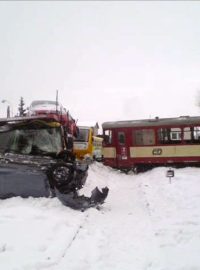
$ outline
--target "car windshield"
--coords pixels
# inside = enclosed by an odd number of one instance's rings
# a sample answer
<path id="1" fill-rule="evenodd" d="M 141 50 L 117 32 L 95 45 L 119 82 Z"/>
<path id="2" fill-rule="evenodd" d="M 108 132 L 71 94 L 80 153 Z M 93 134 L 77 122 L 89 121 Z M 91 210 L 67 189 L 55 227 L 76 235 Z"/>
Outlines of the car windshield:
<path id="1" fill-rule="evenodd" d="M 0 152 L 3 153 L 8 152 L 20 154 L 44 155 L 52 154 L 56 154 L 62 150 L 62 142 L 60 129 L 58 128 L 44 127 L 46 128 L 38 128 L 34 129 L 28 128 L 19 129 L 19 128 L 9 130 L 5 132 L 0 132 Z"/>
<path id="2" fill-rule="evenodd" d="M 32 107 L 40 105 L 55 105 L 56 107 L 56 101 L 49 101 L 39 100 L 37 101 L 33 101 L 31 105 Z M 61 104 L 57 103 L 58 106 Z"/>
<path id="3" fill-rule="evenodd" d="M 90 130 L 86 129 L 79 128 L 79 133 L 77 137 L 76 139 L 75 137 L 75 141 L 88 142 L 89 136 L 89 131 Z"/>

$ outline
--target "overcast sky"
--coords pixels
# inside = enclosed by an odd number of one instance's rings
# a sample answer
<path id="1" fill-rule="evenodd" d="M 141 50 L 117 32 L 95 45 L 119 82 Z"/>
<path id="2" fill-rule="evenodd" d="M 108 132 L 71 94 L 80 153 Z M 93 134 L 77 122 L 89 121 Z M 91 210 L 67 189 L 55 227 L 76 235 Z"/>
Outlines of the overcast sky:
<path id="1" fill-rule="evenodd" d="M 55 100 L 57 88 L 59 92 L 59 100 L 71 113 L 74 118 L 83 121 L 97 121 L 101 123 L 105 121 L 150 118 L 157 116 L 162 117 L 173 117 L 181 115 L 200 115 L 200 109 L 196 106 L 195 101 L 197 94 L 200 89 L 200 5 L 198 1 L 143 1 L 44 1 L 0 1 L 0 100 L 6 99 L 11 103 L 15 113 L 21 96 L 24 98 L 25 103 L 28 107 L 32 100 L 42 99 Z M 0 103 L 0 116 L 6 116 L 6 104 Z"/>

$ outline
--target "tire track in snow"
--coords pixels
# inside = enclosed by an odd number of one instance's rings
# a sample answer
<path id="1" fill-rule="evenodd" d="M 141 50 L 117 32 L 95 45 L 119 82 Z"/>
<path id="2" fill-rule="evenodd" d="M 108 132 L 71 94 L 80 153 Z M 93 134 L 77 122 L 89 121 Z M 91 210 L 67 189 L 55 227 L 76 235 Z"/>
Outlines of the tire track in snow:
<path id="1" fill-rule="evenodd" d="M 62 258 L 64 258 L 67 252 L 77 238 L 77 236 L 80 234 L 81 228 L 82 230 L 89 216 L 90 215 L 86 214 L 84 219 L 83 221 L 79 226 L 73 236 L 71 240 L 64 251 L 62 255 Z"/>
<path id="2" fill-rule="evenodd" d="M 53 269 L 51 270 L 58 269 L 62 269 L 58 266 L 62 263 L 62 260 L 66 257 L 67 253 L 73 245 L 73 244 L 76 240 L 81 231 L 84 227 L 87 222 L 89 215 L 88 213 L 85 213 L 85 215 L 81 223 L 80 223 L 75 231 L 72 236 L 70 241 L 63 247 L 63 251 L 61 253 L 58 257 L 59 258 L 54 259 L 54 261 L 51 261 L 41 262 L 31 268 L 31 270 L 34 269 L 41 269 L 39 270 L 46 269 Z"/>
<path id="3" fill-rule="evenodd" d="M 66 268 L 79 270 L 86 269 L 94 269 L 94 263 L 95 265 L 95 270 L 110 269 L 121 270 L 124 264 L 123 270 L 130 269 L 130 265 L 134 265 L 134 269 L 143 270 L 154 270 L 159 269 L 157 263 L 160 252 L 159 243 L 157 242 L 150 205 L 147 199 L 143 186 L 137 183 L 129 182 L 126 187 L 123 182 L 119 195 L 119 189 L 114 189 L 110 195 L 112 198 L 112 205 L 108 203 L 102 211 L 96 211 L 94 208 L 89 210 L 90 215 L 83 226 L 75 237 L 77 241 L 73 241 L 59 265 L 55 270 Z M 109 208 L 112 210 L 112 216 L 110 213 Z M 80 246 L 83 247 L 80 253 Z M 130 226 L 133 229 L 130 231 Z"/>

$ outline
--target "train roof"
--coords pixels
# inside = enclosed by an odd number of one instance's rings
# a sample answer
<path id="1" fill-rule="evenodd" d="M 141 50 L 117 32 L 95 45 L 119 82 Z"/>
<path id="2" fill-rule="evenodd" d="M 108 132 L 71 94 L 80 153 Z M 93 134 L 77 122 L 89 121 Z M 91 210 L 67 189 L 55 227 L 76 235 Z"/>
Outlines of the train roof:
<path id="1" fill-rule="evenodd" d="M 179 116 L 181 117 L 171 118 L 159 118 L 157 117 L 153 119 L 130 120 L 121 121 L 105 122 L 101 125 L 103 129 L 112 128 L 133 127 L 148 127 L 165 126 L 174 125 L 172 126 L 187 125 L 200 125 L 200 116 Z"/>

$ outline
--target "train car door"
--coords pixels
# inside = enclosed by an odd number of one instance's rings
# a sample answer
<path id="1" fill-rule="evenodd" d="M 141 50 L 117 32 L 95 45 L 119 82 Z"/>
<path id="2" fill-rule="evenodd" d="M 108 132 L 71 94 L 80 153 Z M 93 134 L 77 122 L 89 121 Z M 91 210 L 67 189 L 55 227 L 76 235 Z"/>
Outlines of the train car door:
<path id="1" fill-rule="evenodd" d="M 115 133 L 113 129 L 108 128 L 103 130 L 103 163 L 108 166 L 116 168 L 117 167 L 116 156 L 116 150 L 115 137 L 114 135 Z"/>
<path id="2" fill-rule="evenodd" d="M 116 141 L 116 153 L 117 163 L 117 167 L 122 168 L 126 168 L 128 167 L 129 159 L 129 154 L 127 142 L 128 142 L 127 133 L 124 129 L 122 130 L 118 130 L 116 133 L 117 136 Z"/>

